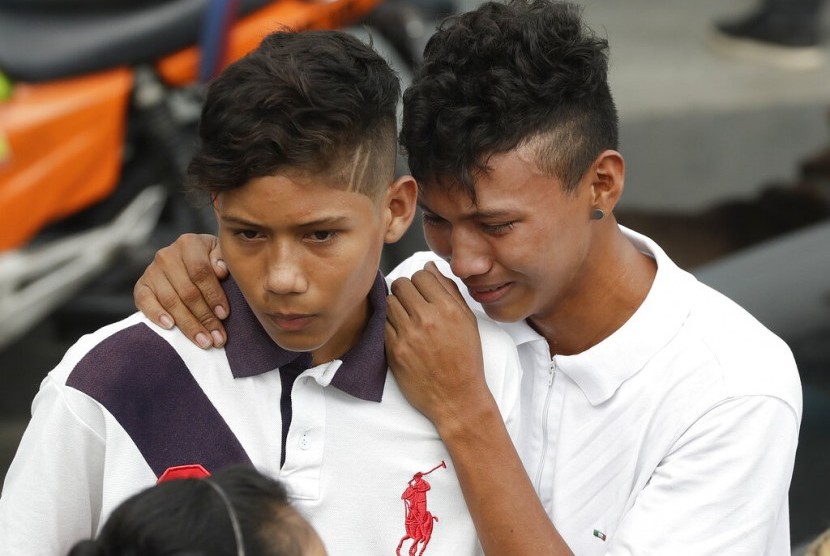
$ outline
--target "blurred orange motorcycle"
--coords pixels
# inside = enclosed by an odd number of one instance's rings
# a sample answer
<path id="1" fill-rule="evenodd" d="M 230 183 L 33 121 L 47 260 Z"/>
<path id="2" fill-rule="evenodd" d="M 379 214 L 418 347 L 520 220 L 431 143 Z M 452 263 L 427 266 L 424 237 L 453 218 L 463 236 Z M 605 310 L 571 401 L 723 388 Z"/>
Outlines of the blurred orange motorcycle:
<path id="1" fill-rule="evenodd" d="M 205 82 L 227 64 L 256 47 L 264 35 L 284 25 L 294 29 L 347 27 L 361 21 L 381 0 L 0 0 L 0 347 L 7 345 L 98 277 L 115 274 L 126 266 L 142 269 L 155 249 L 185 231 L 211 231 L 209 213 L 191 208 L 179 192 L 182 175 L 193 146 Z M 154 244 L 150 239 L 167 229 L 167 235 Z"/>

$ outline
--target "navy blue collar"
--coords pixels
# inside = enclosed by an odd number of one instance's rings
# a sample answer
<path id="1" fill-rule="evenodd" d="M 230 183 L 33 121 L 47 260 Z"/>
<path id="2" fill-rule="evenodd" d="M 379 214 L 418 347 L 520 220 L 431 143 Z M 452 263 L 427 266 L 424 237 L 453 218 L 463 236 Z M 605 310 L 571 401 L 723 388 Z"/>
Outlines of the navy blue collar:
<path id="1" fill-rule="evenodd" d="M 222 284 L 230 305 L 230 316 L 223 322 L 228 336 L 225 351 L 234 378 L 255 376 L 290 364 L 306 368 L 311 365 L 310 353 L 291 352 L 280 347 L 273 341 L 261 325 L 247 303 L 234 279 L 230 277 Z M 372 312 L 360 341 L 341 358 L 342 363 L 330 383 L 347 394 L 368 401 L 381 401 L 388 367 L 384 347 L 387 287 L 383 276 L 379 271 L 368 297 Z"/>

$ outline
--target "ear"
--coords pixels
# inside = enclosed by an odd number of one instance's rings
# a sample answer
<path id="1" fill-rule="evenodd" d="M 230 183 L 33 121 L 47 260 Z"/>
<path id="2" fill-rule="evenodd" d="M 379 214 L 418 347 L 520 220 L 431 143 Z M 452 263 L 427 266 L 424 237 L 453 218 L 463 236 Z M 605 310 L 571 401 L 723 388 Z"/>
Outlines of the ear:
<path id="1" fill-rule="evenodd" d="M 591 206 L 602 210 L 609 215 L 614 209 L 624 189 L 625 164 L 622 155 L 614 150 L 604 150 L 595 160 L 591 169 Z"/>
<path id="2" fill-rule="evenodd" d="M 405 175 L 397 179 L 389 185 L 382 202 L 386 220 L 386 227 L 384 238 L 384 243 L 394 243 L 400 239 L 410 226 L 415 215 L 417 203 L 417 184 L 413 176 Z"/>

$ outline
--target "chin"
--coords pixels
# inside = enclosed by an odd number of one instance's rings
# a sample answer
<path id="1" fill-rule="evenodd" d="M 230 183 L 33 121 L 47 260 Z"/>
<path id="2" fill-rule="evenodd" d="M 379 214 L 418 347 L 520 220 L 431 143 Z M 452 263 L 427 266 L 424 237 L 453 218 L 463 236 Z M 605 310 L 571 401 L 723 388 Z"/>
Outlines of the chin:
<path id="1" fill-rule="evenodd" d="M 321 347 L 315 344 L 314 345 L 302 344 L 296 344 L 281 342 L 276 342 L 280 347 L 285 350 L 298 353 L 304 353 L 311 352 L 315 351 Z"/>
<path id="2" fill-rule="evenodd" d="M 283 335 L 278 336 L 271 334 L 271 339 L 281 348 L 285 350 L 299 353 L 304 352 L 312 352 L 322 347 L 326 342 L 315 338 L 293 338 L 282 336 Z"/>
<path id="3" fill-rule="evenodd" d="M 527 315 L 522 311 L 516 308 L 506 307 L 491 307 L 483 306 L 483 308 L 488 317 L 498 322 L 509 323 L 518 322 L 526 319 L 530 315 Z"/>

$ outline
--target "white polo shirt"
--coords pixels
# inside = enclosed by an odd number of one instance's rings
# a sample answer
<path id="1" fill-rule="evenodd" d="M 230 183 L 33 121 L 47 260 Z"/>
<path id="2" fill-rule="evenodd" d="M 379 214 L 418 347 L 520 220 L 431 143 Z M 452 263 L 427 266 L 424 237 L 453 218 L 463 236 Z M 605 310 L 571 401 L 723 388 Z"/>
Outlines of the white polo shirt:
<path id="1" fill-rule="evenodd" d="M 740 307 L 676 266 L 652 240 L 624 228 L 623 233 L 644 253 L 656 259 L 658 271 L 646 300 L 625 325 L 599 344 L 578 355 L 551 357 L 547 341 L 524 322 L 501 324 L 517 344 L 523 370 L 519 452 L 549 517 L 576 555 L 781 555 L 790 553 L 788 498 L 802 410 L 800 381 L 792 354 L 785 344 Z M 432 253 L 419 253 L 403 263 L 390 277 L 411 274 L 429 260 L 438 260 Z M 467 299 L 483 320 L 489 320 L 474 301 Z M 442 262 L 441 269 L 450 276 L 449 266 Z"/>
<path id="2" fill-rule="evenodd" d="M 281 350 L 266 334 L 231 280 L 225 284 L 232 310 L 226 324 L 229 340 L 225 349 L 200 350 L 178 331 L 162 331 L 138 314 L 81 338 L 43 382 L 33 405 L 33 416 L 8 473 L 0 501 L 0 545 L 2 553 L 29 556 L 66 554 L 75 541 L 95 535 L 111 512 L 123 499 L 152 484 L 168 467 L 199 463 L 212 472 L 228 464 L 249 463 L 285 482 L 294 503 L 318 531 L 332 556 L 394 554 L 400 542 L 402 555 L 417 541 L 418 553 L 428 540 L 425 556 L 480 554 L 480 548 L 449 455 L 431 423 L 405 401 L 386 365 L 383 340 L 387 286 L 380 274 L 369 296 L 374 311 L 361 341 L 341 359 L 305 370 L 295 380 L 290 396 L 291 416 L 282 468 L 282 424 L 280 367 L 286 367 L 306 356 Z M 513 435 L 518 417 L 519 360 L 510 337 L 490 323 L 480 323 L 488 380 Z"/>

